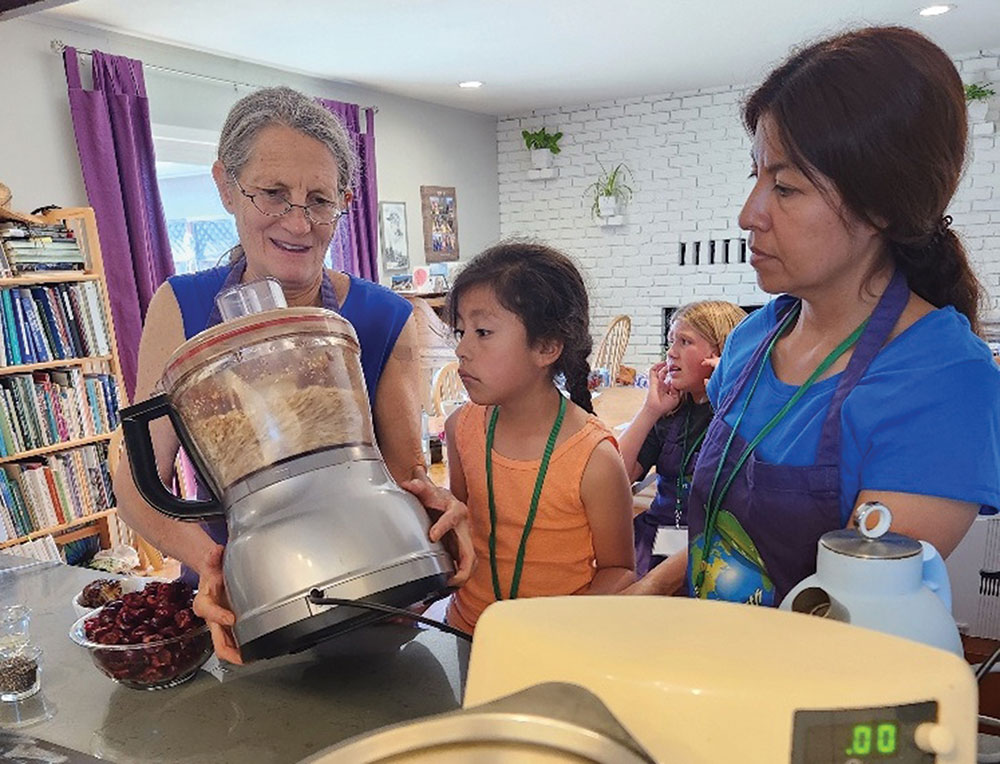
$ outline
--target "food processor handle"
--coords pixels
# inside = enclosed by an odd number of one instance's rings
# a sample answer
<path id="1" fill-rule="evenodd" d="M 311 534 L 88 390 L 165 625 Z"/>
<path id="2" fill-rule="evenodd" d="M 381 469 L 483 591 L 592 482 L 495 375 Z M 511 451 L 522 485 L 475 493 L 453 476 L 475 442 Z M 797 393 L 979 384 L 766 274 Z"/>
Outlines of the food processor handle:
<path id="1" fill-rule="evenodd" d="M 122 427 L 132 475 L 138 491 L 149 504 L 162 513 L 177 519 L 193 521 L 225 516 L 221 501 L 213 495 L 212 500 L 187 500 L 179 498 L 166 489 L 160 477 L 157 467 L 149 429 L 149 422 L 167 415 L 171 420 L 182 444 L 188 453 L 192 452 L 186 433 L 178 420 L 167 395 L 161 394 L 121 410 Z M 195 462 L 195 469 L 202 483 L 207 483 L 199 466 Z"/>

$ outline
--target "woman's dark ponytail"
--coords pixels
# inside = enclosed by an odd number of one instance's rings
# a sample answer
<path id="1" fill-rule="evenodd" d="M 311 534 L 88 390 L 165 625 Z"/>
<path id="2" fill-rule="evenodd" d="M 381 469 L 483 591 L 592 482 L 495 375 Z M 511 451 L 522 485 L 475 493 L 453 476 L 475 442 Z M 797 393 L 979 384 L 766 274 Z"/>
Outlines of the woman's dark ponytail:
<path id="1" fill-rule="evenodd" d="M 951 218 L 945 218 L 934 233 L 922 244 L 909 244 L 890 242 L 891 251 L 895 264 L 906 276 L 910 287 L 915 293 L 936 307 L 951 305 L 968 319 L 973 332 L 979 333 L 979 308 L 982 298 L 982 288 L 971 267 L 963 244 L 955 232 L 948 226 Z"/>

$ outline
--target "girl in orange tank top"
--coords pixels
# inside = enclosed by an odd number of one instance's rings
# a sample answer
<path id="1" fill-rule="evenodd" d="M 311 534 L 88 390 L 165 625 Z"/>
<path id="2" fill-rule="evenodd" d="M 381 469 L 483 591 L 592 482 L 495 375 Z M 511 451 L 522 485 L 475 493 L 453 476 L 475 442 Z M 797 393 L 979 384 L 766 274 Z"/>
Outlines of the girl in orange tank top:
<path id="1" fill-rule="evenodd" d="M 459 274 L 450 295 L 449 318 L 458 339 L 459 373 L 472 400 L 449 417 L 446 427 L 451 492 L 468 505 L 478 563 L 467 583 L 454 595 L 446 617 L 450 624 L 471 633 L 481 613 L 492 602 L 516 597 L 618 592 L 634 580 L 631 488 L 613 436 L 593 414 L 587 383 L 590 346 L 588 297 L 580 274 L 568 257 L 548 247 L 535 243 L 506 242 L 481 253 Z M 556 375 L 563 375 L 570 400 L 555 386 Z"/>

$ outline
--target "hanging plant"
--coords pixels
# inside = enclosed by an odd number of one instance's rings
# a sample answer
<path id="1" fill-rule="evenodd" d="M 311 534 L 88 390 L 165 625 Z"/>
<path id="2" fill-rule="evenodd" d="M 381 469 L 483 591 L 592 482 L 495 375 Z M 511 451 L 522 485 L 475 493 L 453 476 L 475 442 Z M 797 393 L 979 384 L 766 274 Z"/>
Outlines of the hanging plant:
<path id="1" fill-rule="evenodd" d="M 991 87 L 989 83 L 971 83 L 964 86 L 965 96 L 965 101 L 970 102 L 985 101 L 994 96 L 996 91 Z"/>
<path id="2" fill-rule="evenodd" d="M 592 199 L 591 211 L 594 217 L 613 217 L 632 199 L 633 190 L 629 183 L 634 181 L 630 168 L 624 163 L 619 163 L 609 172 L 598 159 L 601 171 L 597 179 L 584 189 L 584 195 L 590 195 Z"/>
<path id="3" fill-rule="evenodd" d="M 546 169 L 552 167 L 554 155 L 560 153 L 558 142 L 563 136 L 563 132 L 548 133 L 544 127 L 534 132 L 523 129 L 522 134 L 526 147 L 530 150 L 532 165 L 535 170 Z"/>
<path id="4" fill-rule="evenodd" d="M 543 126 L 540 130 L 532 132 L 527 130 L 522 130 L 522 136 L 525 142 L 526 146 L 529 150 L 537 150 L 548 149 L 552 154 L 557 154 L 561 151 L 558 145 L 559 140 L 563 137 L 563 132 L 558 132 L 551 135 Z"/>

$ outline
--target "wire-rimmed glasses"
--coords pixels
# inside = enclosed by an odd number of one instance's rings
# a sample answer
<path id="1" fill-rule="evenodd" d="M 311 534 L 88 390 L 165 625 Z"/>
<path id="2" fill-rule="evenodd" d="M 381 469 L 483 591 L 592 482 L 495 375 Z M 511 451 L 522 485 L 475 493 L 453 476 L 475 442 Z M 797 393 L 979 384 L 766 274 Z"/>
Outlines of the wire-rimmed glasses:
<path id="1" fill-rule="evenodd" d="M 249 193 L 239 181 L 234 172 L 230 169 L 229 173 L 240 192 L 245 196 L 258 211 L 269 217 L 280 217 L 288 213 L 294 208 L 301 208 L 311 223 L 321 225 L 333 225 L 346 211 L 333 202 L 315 202 L 303 205 L 293 203 L 276 191 L 262 190 L 256 193 Z"/>

